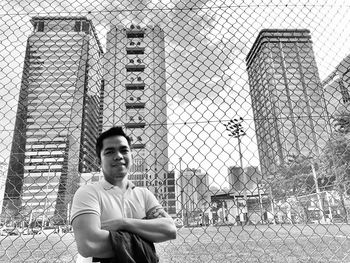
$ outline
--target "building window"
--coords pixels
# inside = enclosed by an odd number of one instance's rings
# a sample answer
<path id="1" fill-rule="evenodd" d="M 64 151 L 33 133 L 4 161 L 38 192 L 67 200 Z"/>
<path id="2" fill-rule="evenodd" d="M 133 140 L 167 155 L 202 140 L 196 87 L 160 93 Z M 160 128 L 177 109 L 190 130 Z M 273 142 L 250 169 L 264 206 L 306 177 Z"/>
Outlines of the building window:
<path id="1" fill-rule="evenodd" d="M 76 21 L 75 23 L 74 30 L 76 32 L 80 32 L 81 28 L 81 22 L 80 21 Z"/>
<path id="2" fill-rule="evenodd" d="M 42 21 L 41 20 L 38 24 L 38 30 L 36 31 L 40 32 L 44 32 L 44 22 Z"/>
<path id="3" fill-rule="evenodd" d="M 82 31 L 86 33 L 87 34 L 91 33 L 90 32 L 90 26 L 89 22 L 84 21 L 82 27 Z"/>

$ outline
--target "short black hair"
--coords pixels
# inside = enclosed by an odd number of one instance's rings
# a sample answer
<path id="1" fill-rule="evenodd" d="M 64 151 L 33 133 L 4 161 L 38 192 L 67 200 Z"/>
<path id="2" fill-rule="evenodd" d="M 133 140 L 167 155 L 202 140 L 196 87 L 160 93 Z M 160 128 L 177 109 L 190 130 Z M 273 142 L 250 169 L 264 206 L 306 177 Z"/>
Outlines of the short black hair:
<path id="1" fill-rule="evenodd" d="M 131 138 L 128 136 L 126 134 L 121 126 L 115 126 L 106 131 L 105 131 L 98 136 L 96 143 L 96 154 L 99 161 L 101 160 L 101 159 L 100 155 L 102 150 L 103 144 L 103 140 L 110 137 L 117 136 L 121 136 L 125 137 L 129 145 L 130 148 L 131 146 Z"/>

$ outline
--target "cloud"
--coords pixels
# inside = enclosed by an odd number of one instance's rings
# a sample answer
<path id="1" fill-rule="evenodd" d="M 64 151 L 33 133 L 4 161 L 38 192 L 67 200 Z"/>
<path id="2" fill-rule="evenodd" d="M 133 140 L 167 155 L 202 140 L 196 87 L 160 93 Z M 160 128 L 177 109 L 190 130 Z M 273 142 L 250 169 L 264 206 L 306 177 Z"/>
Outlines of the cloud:
<path id="1" fill-rule="evenodd" d="M 344 57 L 350 53 L 350 18 L 348 14 L 350 10 L 345 0 L 330 4 L 325 0 L 253 0 L 226 1 L 222 0 L 181 1 L 177 0 L 118 1 L 108 0 L 79 0 L 65 1 L 14 0 L 0 2 L 3 8 L 0 12 L 0 66 L 5 70 L 0 71 L 1 87 L 0 93 L 3 97 L 1 117 L 5 120 L 4 127 L 12 131 L 17 98 L 20 84 L 26 40 L 32 29 L 30 18 L 34 16 L 86 16 L 92 20 L 103 43 L 110 24 L 122 23 L 127 26 L 131 24 L 150 25 L 159 25 L 165 32 L 166 74 L 169 103 L 168 112 L 172 130 L 169 139 L 172 149 L 177 152 L 170 156 L 182 156 L 188 149 L 196 154 L 196 165 L 211 169 L 218 174 L 227 174 L 225 162 L 233 150 L 227 140 L 213 141 L 211 135 L 219 136 L 223 128 L 218 124 L 218 120 L 227 120 L 238 115 L 246 119 L 249 130 L 254 131 L 250 104 L 248 79 L 246 69 L 245 59 L 260 30 L 264 28 L 307 28 L 311 30 L 315 56 L 323 80 Z M 214 163 L 206 163 L 205 159 L 212 149 L 217 153 Z M 184 125 L 183 122 L 207 122 L 211 124 L 192 126 Z M 247 135 L 245 145 L 252 144 L 253 138 Z M 9 141 L 0 141 L 1 146 Z M 196 152 L 196 147 L 202 151 Z M 176 141 L 180 146 L 176 148 Z"/>
<path id="2" fill-rule="evenodd" d="M 313 7 L 309 12 L 304 12 L 302 1 L 288 2 L 282 7 L 279 2 L 260 1 L 260 3 L 243 1 L 234 2 L 202 0 L 172 1 L 141 0 L 133 1 L 94 0 L 62 1 L 37 1 L 10 1 L 4 4 L 4 12 L 8 13 L 14 22 L 21 24 L 25 20 L 29 25 L 29 18 L 38 15 L 86 16 L 92 19 L 98 31 L 103 44 L 110 24 L 116 24 L 121 23 L 127 26 L 132 23 L 144 25 L 157 24 L 164 30 L 166 45 L 167 85 L 170 97 L 181 103 L 194 99 L 203 99 L 212 97 L 211 91 L 214 87 L 215 92 L 219 92 L 242 80 L 247 81 L 246 75 L 241 72 L 245 70 L 245 57 L 258 33 L 263 28 L 307 28 L 311 27 L 317 29 L 317 32 L 312 32 L 316 40 L 320 40 L 322 17 L 328 15 L 318 6 Z M 28 35 L 27 31 L 17 25 L 8 26 L 6 32 L 13 30 L 11 37 L 16 37 L 23 40 L 23 35 Z M 315 40 L 315 49 L 322 50 L 317 45 Z M 334 14 L 334 18 L 340 17 Z"/>

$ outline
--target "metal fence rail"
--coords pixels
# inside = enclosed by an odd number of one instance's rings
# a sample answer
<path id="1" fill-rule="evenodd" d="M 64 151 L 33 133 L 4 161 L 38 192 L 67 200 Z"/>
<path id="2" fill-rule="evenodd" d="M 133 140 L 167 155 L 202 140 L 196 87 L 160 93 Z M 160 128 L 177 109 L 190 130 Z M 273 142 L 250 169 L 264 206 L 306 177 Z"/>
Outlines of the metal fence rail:
<path id="1" fill-rule="evenodd" d="M 161 262 L 350 262 L 350 255 L 350 136 L 350 4 L 346 1 L 276 1 L 191 1 L 187 0 L 123 1 L 24 1 L 2 1 L 0 12 L 0 106 L 1 110 L 0 139 L 0 262 L 74 262 L 77 252 L 69 220 L 72 197 L 80 185 L 97 181 L 102 177 L 94 151 L 95 140 L 101 132 L 115 125 L 123 125 L 131 136 L 134 158 L 130 178 L 137 186 L 150 188 L 178 225 L 178 239 L 156 245 Z"/>

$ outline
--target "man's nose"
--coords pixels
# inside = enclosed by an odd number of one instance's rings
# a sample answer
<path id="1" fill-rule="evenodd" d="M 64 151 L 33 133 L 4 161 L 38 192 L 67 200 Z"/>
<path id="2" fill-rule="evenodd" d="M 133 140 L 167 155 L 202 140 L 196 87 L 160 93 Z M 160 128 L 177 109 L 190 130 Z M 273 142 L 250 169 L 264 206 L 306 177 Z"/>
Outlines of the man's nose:
<path id="1" fill-rule="evenodd" d="M 114 154 L 114 159 L 117 160 L 121 159 L 122 158 L 122 154 L 118 151 Z"/>

